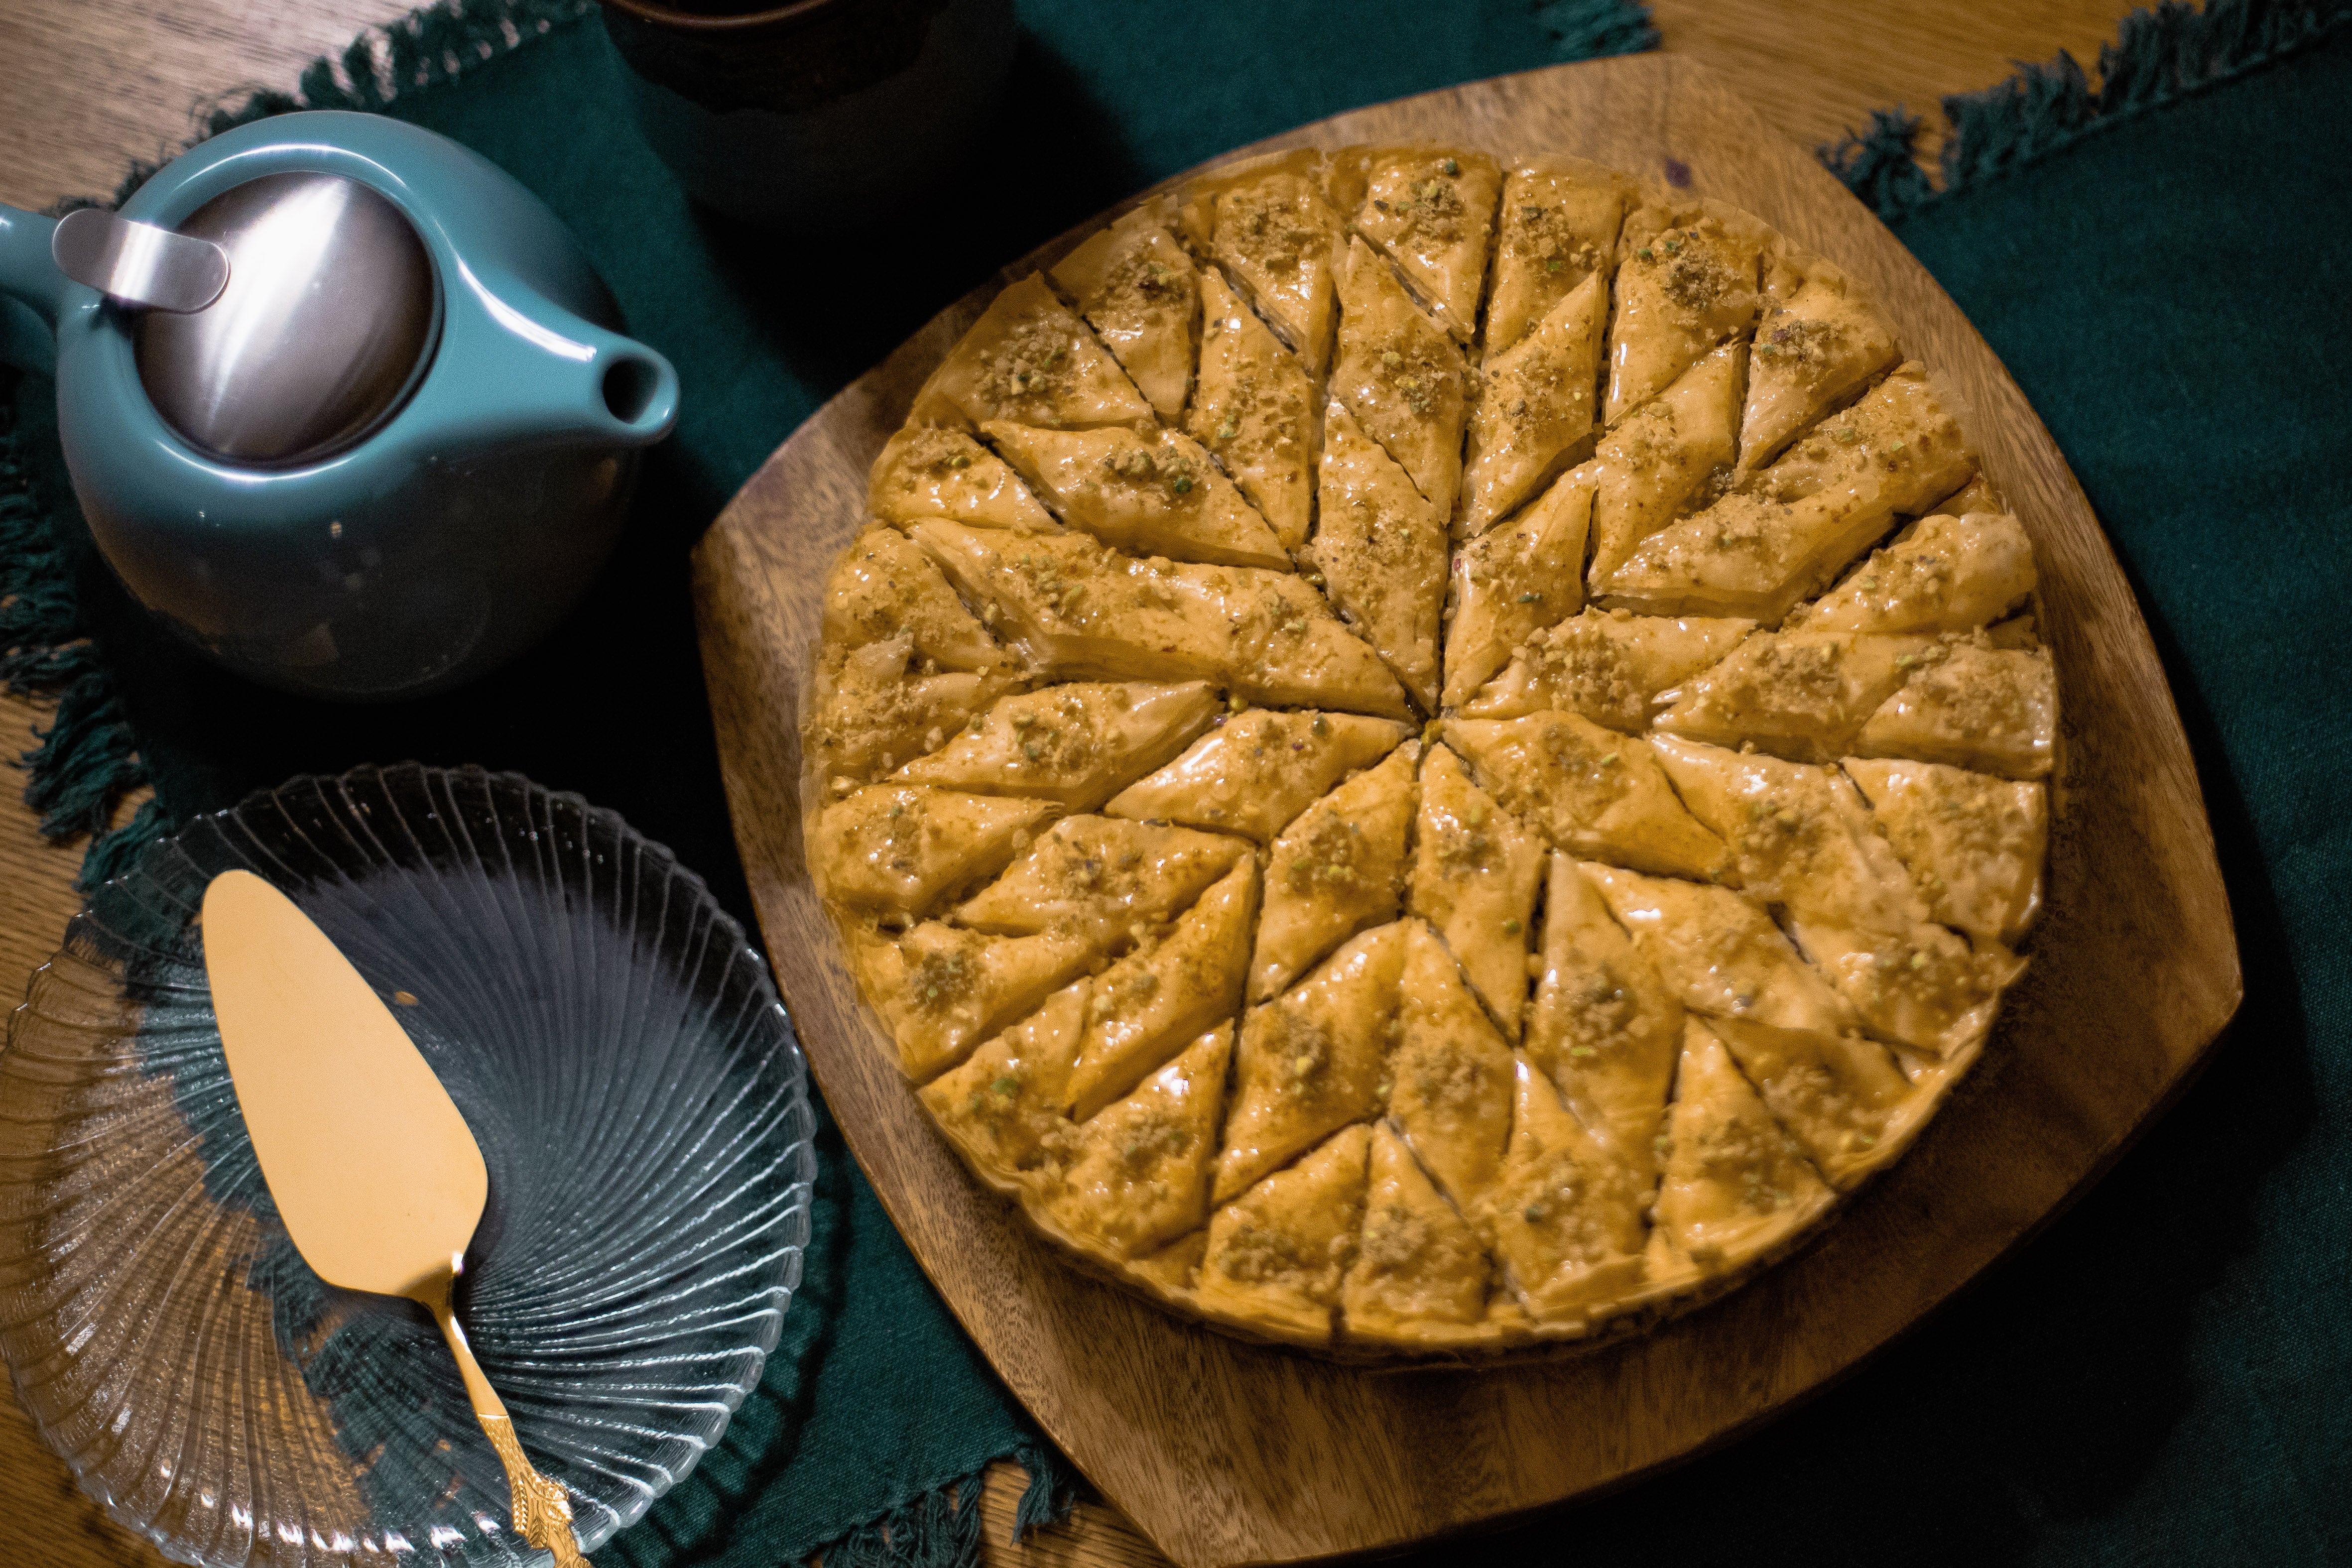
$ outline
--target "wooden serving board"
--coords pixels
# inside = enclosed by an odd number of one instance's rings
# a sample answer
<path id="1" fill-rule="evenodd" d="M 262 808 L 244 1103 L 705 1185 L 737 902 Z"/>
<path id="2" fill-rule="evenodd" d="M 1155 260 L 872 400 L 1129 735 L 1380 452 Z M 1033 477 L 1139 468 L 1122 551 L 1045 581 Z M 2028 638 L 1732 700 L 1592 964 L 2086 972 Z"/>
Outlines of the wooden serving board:
<path id="1" fill-rule="evenodd" d="M 2065 461 L 2003 367 L 1930 276 L 1836 181 L 1689 61 L 1657 55 L 1538 70 L 1348 113 L 1244 151 L 1412 138 L 1461 139 L 1506 155 L 1566 152 L 1739 204 L 1856 276 L 1962 405 L 1962 424 L 2035 541 L 2065 721 L 2048 904 L 2022 979 L 1982 1061 L 1916 1147 L 1809 1248 L 1732 1295 L 1645 1336 L 1569 1359 L 1488 1371 L 1369 1372 L 1234 1342 L 1079 1275 L 968 1176 L 899 1077 L 887 1033 L 862 1003 L 803 862 L 798 726 L 828 564 L 860 526 L 867 467 L 926 375 L 1000 287 L 1059 256 L 1096 223 L 1024 258 L 940 316 L 795 432 L 724 511 L 694 558 L 701 646 L 734 824 L 776 975 L 844 1135 L 917 1258 L 1009 1386 L 1104 1494 L 1185 1568 L 1268 1563 L 1395 1547 L 1604 1489 L 1726 1439 L 1854 1367 L 2066 1205 L 2184 1082 L 2242 995 L 2230 913 L 2188 746 L 2150 639 L 2126 583 Z"/>

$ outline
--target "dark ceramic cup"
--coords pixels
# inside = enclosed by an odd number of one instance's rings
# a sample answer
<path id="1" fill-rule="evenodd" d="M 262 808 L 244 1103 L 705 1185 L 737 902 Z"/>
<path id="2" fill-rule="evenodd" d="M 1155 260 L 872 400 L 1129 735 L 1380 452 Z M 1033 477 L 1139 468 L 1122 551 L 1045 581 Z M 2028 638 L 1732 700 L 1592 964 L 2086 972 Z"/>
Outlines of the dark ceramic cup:
<path id="1" fill-rule="evenodd" d="M 773 229 L 826 228 L 875 222 L 896 203 L 924 193 L 962 162 L 998 99 L 1015 47 L 1012 0 L 802 0 L 761 10 L 682 9 L 647 0 L 603 0 L 603 20 L 625 65 L 642 132 L 692 196 L 721 213 Z"/>

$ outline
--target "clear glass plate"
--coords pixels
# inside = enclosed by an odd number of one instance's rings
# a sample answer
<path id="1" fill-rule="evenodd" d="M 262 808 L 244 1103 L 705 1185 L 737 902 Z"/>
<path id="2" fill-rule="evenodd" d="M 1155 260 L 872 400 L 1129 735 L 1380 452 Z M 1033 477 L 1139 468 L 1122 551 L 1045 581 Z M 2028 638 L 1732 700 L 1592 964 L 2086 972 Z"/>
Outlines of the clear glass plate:
<path id="1" fill-rule="evenodd" d="M 581 1542 L 592 1552 L 690 1469 L 758 1379 L 800 1275 L 815 1162 L 804 1062 L 764 965 L 698 878 L 614 816 L 510 775 L 403 766 L 296 781 L 192 825 L 94 895 L 12 1019 L 0 1063 L 0 1350 L 40 1431 L 113 1516 L 183 1563 L 236 1565 L 543 1562 L 510 1532 L 506 1484 L 430 1317 L 410 1303 L 327 1288 L 291 1249 L 255 1162 L 220 1051 L 194 920 L 204 887 L 222 869 L 247 867 L 284 888 L 390 1003 L 475 1131 L 490 1172 L 489 1203 L 458 1286 L 458 1312 L 535 1465 L 571 1490 Z"/>

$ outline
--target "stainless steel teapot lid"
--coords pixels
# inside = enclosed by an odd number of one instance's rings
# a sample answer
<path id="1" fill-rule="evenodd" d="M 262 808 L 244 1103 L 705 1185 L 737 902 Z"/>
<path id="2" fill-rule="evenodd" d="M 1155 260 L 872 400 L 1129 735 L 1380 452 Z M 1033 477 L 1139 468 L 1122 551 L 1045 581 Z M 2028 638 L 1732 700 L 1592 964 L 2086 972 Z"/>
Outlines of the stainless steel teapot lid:
<path id="1" fill-rule="evenodd" d="M 227 256 L 227 281 L 215 300 L 190 314 L 155 308 L 142 313 L 134 329 L 137 368 L 153 407 L 184 441 L 211 456 L 250 466 L 289 466 L 318 461 L 357 444 L 399 409 L 422 376 L 438 337 L 438 299 L 432 260 L 414 225 L 392 202 L 364 184 L 333 174 L 306 172 L 264 175 L 214 197 L 177 227 L 180 234 L 215 245 Z"/>

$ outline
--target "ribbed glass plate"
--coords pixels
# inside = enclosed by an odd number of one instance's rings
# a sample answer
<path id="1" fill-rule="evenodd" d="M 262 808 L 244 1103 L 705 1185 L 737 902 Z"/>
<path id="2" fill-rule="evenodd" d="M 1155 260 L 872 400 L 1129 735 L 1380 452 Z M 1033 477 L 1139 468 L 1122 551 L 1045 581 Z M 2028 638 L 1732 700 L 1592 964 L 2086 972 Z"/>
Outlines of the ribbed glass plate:
<path id="1" fill-rule="evenodd" d="M 581 1542 L 592 1552 L 690 1469 L 758 1380 L 800 1273 L 814 1165 L 804 1062 L 763 964 L 695 876 L 610 813 L 508 775 L 404 766 L 296 781 L 190 826 L 94 896 L 12 1020 L 0 1064 L 0 1341 L 20 1399 L 92 1496 L 178 1561 L 218 1566 L 544 1562 L 511 1534 L 506 1482 L 430 1318 L 410 1303 L 326 1288 L 293 1251 L 262 1181 L 226 1072 L 205 978 L 196 912 L 212 875 L 245 866 L 285 889 L 387 1000 L 449 1091 L 484 1149 L 490 1198 L 458 1286 L 458 1312 L 534 1463 L 571 1490 Z"/>

